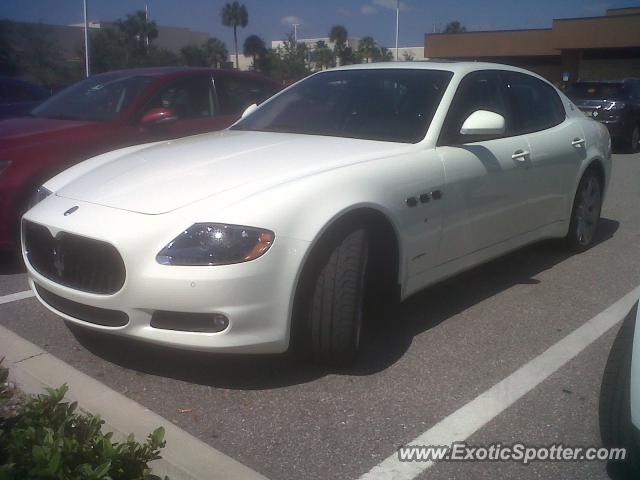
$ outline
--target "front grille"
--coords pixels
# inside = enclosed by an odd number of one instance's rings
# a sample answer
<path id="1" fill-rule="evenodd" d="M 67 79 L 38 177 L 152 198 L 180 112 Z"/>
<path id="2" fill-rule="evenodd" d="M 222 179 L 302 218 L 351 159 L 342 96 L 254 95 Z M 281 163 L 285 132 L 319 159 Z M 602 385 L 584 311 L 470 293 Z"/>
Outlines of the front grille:
<path id="1" fill-rule="evenodd" d="M 64 232 L 59 233 L 54 239 L 48 229 L 41 225 L 25 221 L 23 227 L 24 241 L 28 260 L 32 267 L 41 275 L 61 285 L 86 292 L 100 294 L 112 294 L 118 291 L 123 286 L 125 278 L 125 268 L 123 260 L 117 250 L 108 243 Z"/>
<path id="2" fill-rule="evenodd" d="M 69 300 L 54 294 L 36 284 L 35 285 L 36 291 L 42 300 L 56 310 L 69 316 L 86 322 L 109 327 L 120 327 L 125 325 L 129 322 L 129 317 L 125 312 L 95 307 L 82 304 Z"/>

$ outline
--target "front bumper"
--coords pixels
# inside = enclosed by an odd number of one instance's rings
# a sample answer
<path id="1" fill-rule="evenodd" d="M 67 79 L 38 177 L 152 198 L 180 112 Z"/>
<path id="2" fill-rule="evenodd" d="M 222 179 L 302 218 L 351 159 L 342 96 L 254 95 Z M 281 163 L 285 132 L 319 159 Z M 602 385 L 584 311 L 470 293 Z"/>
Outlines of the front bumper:
<path id="1" fill-rule="evenodd" d="M 62 231 L 107 242 L 116 247 L 123 259 L 126 269 L 126 277 L 122 289 L 111 295 L 88 293 L 64 286 L 38 273 L 24 256 L 30 283 L 40 301 L 49 309 L 71 322 L 93 330 L 126 336 L 158 344 L 193 350 L 238 353 L 280 353 L 288 348 L 291 310 L 298 271 L 309 243 L 301 240 L 276 236 L 274 243 L 267 253 L 255 260 L 240 264 L 221 266 L 169 266 L 157 264 L 155 255 L 183 229 L 194 223 L 175 212 L 162 215 L 145 215 L 77 201 L 52 195 L 24 215 L 24 219 L 47 227 L 54 236 Z M 151 317 L 155 311 L 222 314 L 229 319 L 229 326 L 223 331 L 214 333 L 168 330 L 151 326 Z M 83 305 L 124 312 L 130 320 L 124 326 L 111 327 L 80 320 L 53 308 L 35 291 L 34 284 L 60 297 Z M 80 206 L 76 212 L 66 217 L 62 213 L 74 206 Z"/>

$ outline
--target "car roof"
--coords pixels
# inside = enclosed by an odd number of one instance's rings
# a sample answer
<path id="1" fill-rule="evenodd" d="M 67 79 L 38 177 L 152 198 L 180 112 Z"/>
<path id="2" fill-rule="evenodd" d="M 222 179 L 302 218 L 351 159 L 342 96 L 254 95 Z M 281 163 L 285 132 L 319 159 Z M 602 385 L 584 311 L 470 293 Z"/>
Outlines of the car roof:
<path id="1" fill-rule="evenodd" d="M 427 60 L 423 61 L 409 61 L 387 62 L 348 65 L 331 70 L 385 69 L 411 69 L 440 70 L 449 71 L 454 73 L 465 74 L 473 71 L 482 70 L 493 70 L 497 69 L 536 75 L 535 73 L 513 66 L 495 63 L 445 60 Z"/>
<path id="2" fill-rule="evenodd" d="M 171 77 L 201 72 L 212 73 L 230 73 L 238 75 L 265 78 L 264 76 L 258 75 L 252 72 L 224 69 L 218 69 L 207 67 L 168 66 L 166 67 L 159 67 L 137 68 L 116 70 L 100 73 L 95 75 L 96 77 L 101 76 L 119 77 L 134 76 L 165 77 Z"/>

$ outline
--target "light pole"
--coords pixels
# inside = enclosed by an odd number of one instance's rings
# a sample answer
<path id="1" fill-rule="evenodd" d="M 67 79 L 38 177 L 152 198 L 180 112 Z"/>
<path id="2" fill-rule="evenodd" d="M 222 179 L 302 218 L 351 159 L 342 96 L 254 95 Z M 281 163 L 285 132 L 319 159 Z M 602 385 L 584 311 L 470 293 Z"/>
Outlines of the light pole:
<path id="1" fill-rule="evenodd" d="M 301 24 L 294 23 L 292 25 L 294 29 L 294 39 L 297 44 L 297 27 Z"/>
<path id="2" fill-rule="evenodd" d="M 87 8 L 87 0 L 83 0 L 84 20 L 84 33 L 85 55 L 85 69 L 86 77 L 90 77 L 90 64 L 89 41 L 88 25 Z"/>
<path id="3" fill-rule="evenodd" d="M 400 8 L 399 6 L 400 0 L 396 0 L 396 28 L 395 49 L 395 59 L 397 62 L 399 57 L 398 54 L 398 50 L 399 28 L 399 14 Z"/>

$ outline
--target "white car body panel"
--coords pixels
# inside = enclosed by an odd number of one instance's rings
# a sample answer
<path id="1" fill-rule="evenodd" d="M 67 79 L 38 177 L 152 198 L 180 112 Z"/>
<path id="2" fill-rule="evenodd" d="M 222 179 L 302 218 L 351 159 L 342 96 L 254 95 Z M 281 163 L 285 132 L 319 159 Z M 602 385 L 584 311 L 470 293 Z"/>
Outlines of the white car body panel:
<path id="1" fill-rule="evenodd" d="M 131 320 L 125 327 L 103 327 L 78 320 L 45 305 L 68 320 L 89 328 L 135 337 L 143 340 L 190 349 L 253 353 L 282 352 L 288 348 L 292 306 L 299 274 L 314 244 L 332 223 L 349 211 L 366 208 L 378 211 L 388 220 L 397 236 L 400 252 L 399 283 L 402 299 L 446 277 L 537 240 L 564 236 L 568 231 L 571 206 L 580 177 L 591 162 L 599 161 L 607 183 L 610 176 L 610 145 L 606 128 L 581 114 L 562 94 L 568 118 L 559 126 L 541 132 L 459 146 L 436 146 L 440 129 L 460 80 L 469 72 L 486 69 L 525 71 L 507 66 L 477 63 L 428 63 L 412 62 L 350 66 L 343 69 L 409 68 L 450 70 L 453 74 L 423 141 L 413 144 L 294 134 L 235 131 L 231 130 L 128 148 L 104 154 L 70 168 L 44 184 L 53 194 L 25 214 L 23 219 L 46 226 L 54 236 L 60 230 L 112 243 L 123 257 L 127 272 L 124 288 L 112 295 L 98 295 L 67 288 L 39 274 L 25 259 L 31 281 L 56 294 L 77 303 L 127 312 Z M 157 263 L 156 254 L 182 231 L 195 223 L 208 222 L 257 227 L 275 231 L 274 245 L 261 257 L 245 263 L 221 266 L 168 266 Z M 231 326 L 221 333 L 172 332 L 148 326 L 152 310 L 226 314 Z M 443 198 L 408 209 L 405 199 L 438 190 Z M 520 162 L 510 157 L 518 149 L 530 151 L 530 161 Z M 569 144 L 577 137 L 587 140 L 576 149 Z M 62 214 L 74 205 L 80 208 L 69 217 Z"/>
<path id="2" fill-rule="evenodd" d="M 630 395 L 631 417 L 631 422 L 637 430 L 640 430 L 640 308 L 637 308 L 636 319 L 633 343 L 630 382 Z"/>

